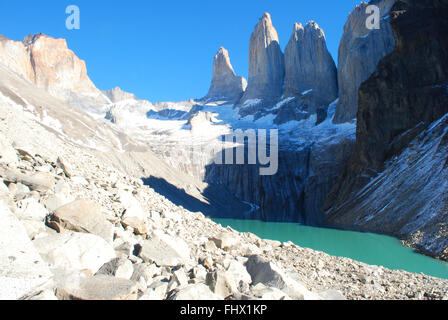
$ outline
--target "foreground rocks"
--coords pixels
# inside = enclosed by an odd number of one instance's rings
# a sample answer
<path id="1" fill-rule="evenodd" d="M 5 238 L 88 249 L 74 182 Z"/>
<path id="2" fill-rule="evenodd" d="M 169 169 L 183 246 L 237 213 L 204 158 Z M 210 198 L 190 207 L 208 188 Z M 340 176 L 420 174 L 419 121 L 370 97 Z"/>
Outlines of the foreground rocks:
<path id="1" fill-rule="evenodd" d="M 167 300 L 206 299 L 210 300 L 309 299 L 440 299 L 447 295 L 448 281 L 400 271 L 393 271 L 301 248 L 291 243 L 263 240 L 250 233 L 240 233 L 216 224 L 199 212 L 191 212 L 174 204 L 135 178 L 93 156 L 92 151 L 74 147 L 62 153 L 69 175 L 60 165 L 57 154 L 51 159 L 43 156 L 16 151 L 17 163 L 2 167 L 0 190 L 3 199 L 2 220 L 12 227 L 0 232 L 0 277 L 5 285 L 0 288 L 0 297 L 15 299 L 51 299 L 112 300 L 116 299 Z M 31 188 L 22 183 L 39 172 L 43 169 L 54 181 L 54 188 Z M 57 202 L 49 202 L 57 193 L 76 200 L 58 206 Z M 135 217 L 146 227 L 145 233 L 125 221 L 126 217 Z M 20 180 L 8 178 L 11 171 L 21 173 Z M 112 229 L 112 236 L 102 232 Z"/>
<path id="2" fill-rule="evenodd" d="M 47 266 L 29 239 L 24 227 L 4 203 L 0 200 L 0 218 L 2 222 L 2 230 L 0 233 L 0 279 L 1 286 L 0 293 L 0 299 L 17 299 L 24 295 L 36 287 L 42 284 L 51 277 L 51 273 Z"/>

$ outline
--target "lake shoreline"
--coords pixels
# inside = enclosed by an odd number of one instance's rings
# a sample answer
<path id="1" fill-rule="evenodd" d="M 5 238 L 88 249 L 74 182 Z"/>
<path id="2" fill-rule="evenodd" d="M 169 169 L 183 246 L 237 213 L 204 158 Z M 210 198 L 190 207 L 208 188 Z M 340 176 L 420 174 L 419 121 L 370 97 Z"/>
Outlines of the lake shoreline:
<path id="1" fill-rule="evenodd" d="M 442 279 L 448 279 L 448 264 L 444 261 L 423 253 L 417 249 L 405 244 L 405 240 L 386 234 L 380 234 L 362 231 L 356 231 L 331 227 L 327 227 L 307 226 L 299 223 L 283 222 L 267 222 L 256 220 L 224 219 L 211 219 L 224 227 L 229 226 L 238 231 L 243 232 L 251 232 L 261 237 L 276 241 L 281 241 L 285 242 L 290 241 L 296 245 L 310 249 L 323 252 L 333 256 L 352 259 L 358 262 L 381 266 L 394 270 L 402 270 L 410 272 L 419 272 Z M 358 241 L 362 241 L 363 234 L 368 240 L 368 245 L 372 246 L 373 239 L 379 239 L 387 242 L 373 249 L 379 250 L 382 247 L 386 247 L 392 251 L 397 251 L 397 260 L 394 264 L 393 259 L 376 257 L 380 263 L 374 263 L 376 258 L 370 259 L 363 259 L 362 255 L 350 253 L 350 249 L 339 248 L 335 249 L 324 244 L 317 243 L 313 243 L 313 240 L 308 241 L 302 237 L 291 233 L 295 226 L 297 226 L 297 231 L 304 230 L 314 231 L 306 234 L 311 238 L 319 238 L 321 233 L 328 233 L 330 236 L 339 233 L 344 235 L 344 239 L 340 239 L 342 247 L 346 241 L 350 242 L 350 235 L 354 235 Z M 272 237 L 260 226 L 265 225 L 268 229 L 285 229 L 280 236 L 276 232 L 272 232 Z M 407 268 L 406 264 L 399 260 L 403 258 L 411 259 L 413 263 L 421 265 L 414 265 L 410 268 Z M 333 243 L 338 241 L 338 239 L 331 239 Z M 362 242 L 360 242 L 360 249 L 362 246 Z"/>

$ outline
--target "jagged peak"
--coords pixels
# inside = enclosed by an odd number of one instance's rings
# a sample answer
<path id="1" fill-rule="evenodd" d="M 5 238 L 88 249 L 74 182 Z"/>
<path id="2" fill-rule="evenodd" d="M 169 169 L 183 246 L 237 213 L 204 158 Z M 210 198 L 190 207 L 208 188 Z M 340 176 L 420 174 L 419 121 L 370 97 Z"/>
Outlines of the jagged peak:
<path id="1" fill-rule="evenodd" d="M 214 58 L 213 73 L 214 76 L 218 76 L 224 74 L 229 73 L 233 75 L 236 75 L 234 71 L 233 67 L 231 63 L 229 53 L 227 49 L 222 46 L 221 46 L 218 51 Z"/>
<path id="2" fill-rule="evenodd" d="M 309 20 L 311 21 L 308 21 L 305 27 L 305 28 L 309 28 L 320 29 L 319 25 L 313 20 Z"/>
<path id="3" fill-rule="evenodd" d="M 66 39 L 62 38 L 55 38 L 51 36 L 47 35 L 43 33 L 39 33 L 35 34 L 31 34 L 25 37 L 22 41 L 23 44 L 27 47 L 28 47 L 35 44 L 38 40 L 46 41 L 50 41 L 52 43 L 57 43 L 60 47 L 69 49 L 68 48 L 68 47 Z"/>
<path id="4" fill-rule="evenodd" d="M 44 37 L 52 38 L 42 33 L 38 33 L 36 34 L 31 34 L 24 37 L 23 42 L 26 45 L 30 45 L 36 42 L 39 38 Z"/>
<path id="5" fill-rule="evenodd" d="M 217 59 L 219 57 L 224 57 L 229 58 L 229 53 L 227 49 L 225 47 L 221 46 L 218 51 L 216 55 L 215 54 L 215 59 Z"/>
<path id="6" fill-rule="evenodd" d="M 319 38 L 324 37 L 325 39 L 325 34 L 323 30 L 315 21 L 311 20 L 309 22 L 308 21 L 304 27 L 301 23 L 294 23 L 292 37 L 291 35 L 291 40 L 298 41 L 302 35 L 303 36 L 306 33 L 311 33 L 315 35 Z"/>
<path id="7" fill-rule="evenodd" d="M 261 19 L 264 20 L 272 21 L 271 18 L 271 17 L 270 13 L 266 12 L 265 12 L 262 17 Z"/>
<path id="8" fill-rule="evenodd" d="M 325 39 L 325 34 L 323 30 L 315 21 L 312 20 L 308 22 L 305 27 L 306 30 L 309 30 L 314 33 L 317 34 L 318 37 L 324 37 Z"/>
<path id="9" fill-rule="evenodd" d="M 265 12 L 261 18 L 259 20 L 256 28 L 259 27 L 257 28 L 261 27 L 267 29 L 274 29 L 272 21 L 271 16 L 268 12 Z"/>
<path id="10" fill-rule="evenodd" d="M 265 12 L 261 18 L 259 20 L 252 34 L 251 39 L 264 39 L 265 44 L 266 48 L 270 43 L 274 41 L 278 43 L 279 41 L 278 33 L 273 25 L 271 18 L 271 16 L 269 13 Z"/>

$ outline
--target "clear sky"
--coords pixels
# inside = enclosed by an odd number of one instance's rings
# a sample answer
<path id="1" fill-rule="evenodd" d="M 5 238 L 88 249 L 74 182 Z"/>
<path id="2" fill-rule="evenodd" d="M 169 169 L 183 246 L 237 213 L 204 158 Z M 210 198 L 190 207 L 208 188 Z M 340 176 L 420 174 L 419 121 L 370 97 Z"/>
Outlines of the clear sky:
<path id="1" fill-rule="evenodd" d="M 21 40 L 27 35 L 41 32 L 56 38 L 66 38 L 69 46 L 80 58 L 86 61 L 89 75 L 99 89 L 109 89 L 116 86 L 134 93 L 140 98 L 152 101 L 175 101 L 202 97 L 207 93 L 211 79 L 213 58 L 220 46 L 227 47 L 236 73 L 247 78 L 249 39 L 254 27 L 264 12 L 268 11 L 279 34 L 281 47 L 284 49 L 291 35 L 294 22 L 316 21 L 325 31 L 329 50 L 336 61 L 339 43 L 347 16 L 361 0 L 219 0 L 174 0 L 170 1 L 138 0 L 88 0 L 0 0 L 0 34 L 15 40 Z M 67 30 L 65 26 L 67 15 L 64 10 L 71 4 L 78 5 L 81 15 L 81 30 Z"/>

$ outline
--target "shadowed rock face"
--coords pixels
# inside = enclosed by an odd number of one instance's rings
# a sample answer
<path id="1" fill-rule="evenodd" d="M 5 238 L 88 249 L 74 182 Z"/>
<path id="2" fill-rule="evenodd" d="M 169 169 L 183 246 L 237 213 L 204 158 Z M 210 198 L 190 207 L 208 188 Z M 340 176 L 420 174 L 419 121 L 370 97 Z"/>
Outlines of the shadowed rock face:
<path id="1" fill-rule="evenodd" d="M 347 122 L 353 120 L 356 116 L 358 108 L 358 90 L 361 83 L 368 79 L 375 70 L 379 61 L 394 49 L 394 42 L 392 32 L 390 25 L 389 12 L 395 0 L 373 0 L 368 3 L 363 3 L 356 7 L 350 15 L 344 27 L 344 31 L 339 48 L 338 71 L 339 95 L 339 102 L 337 106 L 334 122 L 339 123 Z M 381 16 L 380 30 L 369 30 L 366 26 L 366 21 L 369 16 L 366 12 L 367 7 L 371 4 L 377 5 L 380 8 Z"/>
<path id="2" fill-rule="evenodd" d="M 259 165 L 221 165 L 211 164 L 206 167 L 205 181 L 212 184 L 225 185 L 227 189 L 239 199 L 256 205 L 260 209 L 241 216 L 241 212 L 234 212 L 235 216 L 223 215 L 219 216 L 225 218 L 229 217 L 281 222 L 299 222 L 311 225 L 321 225 L 323 221 L 323 215 L 322 206 L 331 188 L 335 183 L 350 153 L 353 149 L 354 141 L 350 136 L 338 142 L 320 142 L 299 150 L 279 150 L 279 172 L 273 176 L 259 176 Z"/>
<path id="3" fill-rule="evenodd" d="M 249 61 L 249 76 L 247 89 L 240 102 L 240 105 L 244 106 L 244 103 L 252 99 L 259 99 L 263 102 L 256 106 L 252 105 L 252 108 L 244 108 L 240 110 L 240 115 L 255 114 L 254 109 L 260 108 L 264 105 L 277 101 L 282 94 L 282 90 L 284 79 L 285 70 L 283 53 L 280 48 L 278 35 L 272 23 L 271 17 L 269 13 L 265 13 L 256 26 L 254 31 L 251 36 L 250 40 Z"/>
<path id="4" fill-rule="evenodd" d="M 390 16 L 396 44 L 394 52 L 381 61 L 375 74 L 362 84 L 359 91 L 359 105 L 356 147 L 342 175 L 327 202 L 327 208 L 332 208 L 326 217 L 329 222 L 350 227 L 357 226 L 371 231 L 386 232 L 404 237 L 409 237 L 420 231 L 425 235 L 426 241 L 417 236 L 410 241 L 430 254 L 447 258 L 446 245 L 438 246 L 446 239 L 447 209 L 446 161 L 447 123 L 446 119 L 430 125 L 448 114 L 448 21 L 448 0 L 400 0 L 393 6 Z M 365 198 L 388 199 L 388 194 L 395 194 L 390 203 L 370 201 L 370 206 L 363 205 Z M 357 192 L 366 185 L 362 192 Z M 367 219 L 357 219 L 363 216 Z"/>
<path id="5" fill-rule="evenodd" d="M 230 61 L 230 58 L 228 52 L 225 48 L 221 47 L 214 58 L 213 69 L 213 75 L 211 85 L 208 94 L 203 100 L 214 101 L 221 100 L 236 101 L 240 99 L 244 92 L 247 86 L 247 82 L 245 78 L 236 75 Z"/>
<path id="6" fill-rule="evenodd" d="M 313 97 L 314 103 L 319 106 L 323 105 L 327 105 L 335 100 L 338 96 L 337 73 L 335 64 L 327 48 L 326 43 L 325 35 L 323 31 L 315 22 L 311 21 L 304 27 L 300 24 L 294 24 L 293 33 L 285 50 L 285 74 L 284 97 L 295 96 L 301 97 L 304 92 L 309 92 L 309 95 Z"/>

